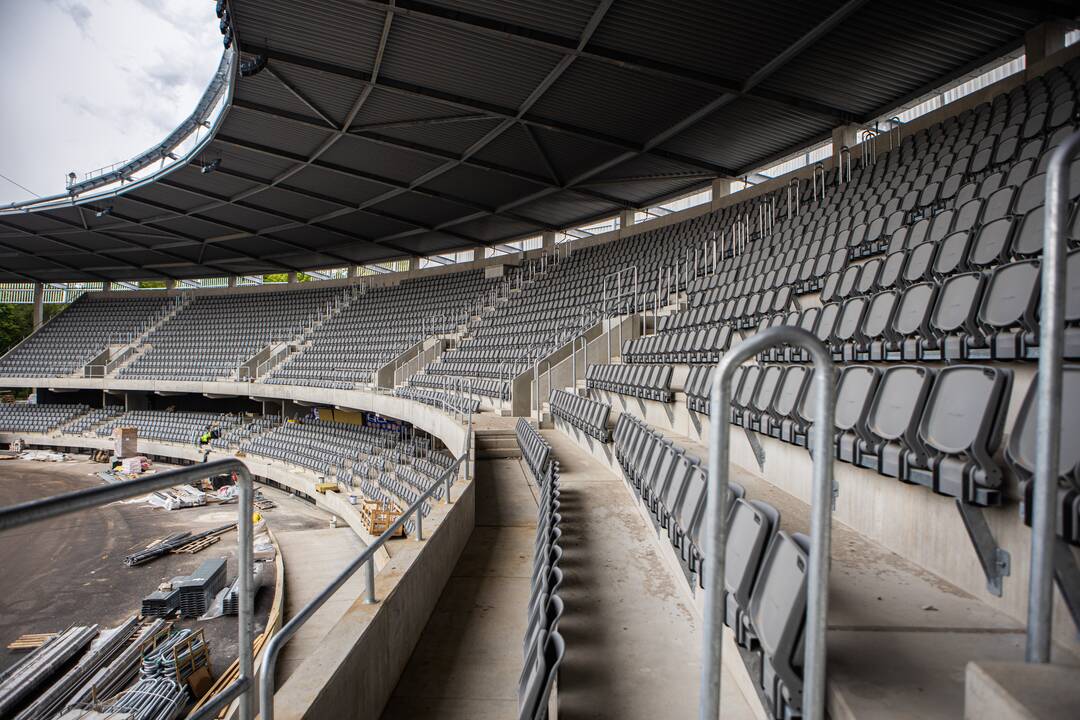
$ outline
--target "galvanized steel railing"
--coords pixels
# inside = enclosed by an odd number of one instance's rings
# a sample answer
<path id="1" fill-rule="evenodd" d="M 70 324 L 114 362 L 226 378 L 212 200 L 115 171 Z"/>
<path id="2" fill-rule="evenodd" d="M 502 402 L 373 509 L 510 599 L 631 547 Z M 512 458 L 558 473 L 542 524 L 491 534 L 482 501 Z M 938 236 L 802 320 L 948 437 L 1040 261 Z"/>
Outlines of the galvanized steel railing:
<path id="1" fill-rule="evenodd" d="M 262 665 L 259 674 L 259 708 L 261 720 L 274 720 L 275 667 L 278 657 L 282 649 L 296 633 L 345 582 L 362 567 L 366 568 L 366 603 L 373 604 L 378 602 L 375 593 L 375 553 L 406 524 L 411 516 L 416 516 L 416 540 L 423 541 L 423 515 L 419 507 L 441 487 L 445 487 L 446 501 L 451 504 L 451 486 L 461 466 L 465 462 L 467 475 L 468 448 L 465 453 L 455 461 L 431 487 L 420 496 L 393 524 L 362 552 L 328 585 L 292 617 L 275 635 L 264 648 Z M 471 433 L 471 424 L 466 436 L 467 441 Z"/>
<path id="2" fill-rule="evenodd" d="M 792 326 L 776 326 L 750 337 L 725 354 L 718 367 L 711 389 L 709 456 L 709 473 L 706 504 L 705 555 L 708 561 L 704 578 L 707 595 L 699 711 L 699 720 L 716 720 L 720 711 L 724 606 L 724 583 L 730 463 L 728 414 L 730 410 L 732 376 L 737 366 L 770 347 L 784 343 L 803 347 L 811 353 L 814 366 L 814 415 L 811 446 L 814 465 L 810 507 L 811 533 L 805 629 L 803 715 L 807 720 L 825 720 L 825 692 L 826 630 L 833 488 L 834 385 L 832 356 L 817 338 L 805 330 Z"/>
<path id="3" fill-rule="evenodd" d="M 239 490 L 238 509 L 239 609 L 238 622 L 239 673 L 237 678 L 189 719 L 202 720 L 212 717 L 239 697 L 239 720 L 251 720 L 253 716 L 253 643 L 254 628 L 253 605 L 253 524 L 252 509 L 253 487 L 251 475 L 242 461 L 235 459 L 225 459 L 162 472 L 139 479 L 62 494 L 0 509 L 0 531 L 12 529 L 113 502 L 224 473 L 236 472 Z"/>
<path id="4" fill-rule="evenodd" d="M 1036 441 L 1032 496 L 1033 509 L 1031 563 L 1028 605 L 1026 655 L 1027 662 L 1045 663 L 1050 661 L 1054 573 L 1053 560 L 1056 531 L 1054 505 L 1057 497 L 1062 411 L 1064 320 L 1066 297 L 1066 231 L 1069 197 L 1069 172 L 1071 159 L 1080 147 L 1080 132 L 1075 132 L 1053 151 L 1046 173 L 1045 213 L 1041 281 L 1040 338 L 1036 395 Z"/>

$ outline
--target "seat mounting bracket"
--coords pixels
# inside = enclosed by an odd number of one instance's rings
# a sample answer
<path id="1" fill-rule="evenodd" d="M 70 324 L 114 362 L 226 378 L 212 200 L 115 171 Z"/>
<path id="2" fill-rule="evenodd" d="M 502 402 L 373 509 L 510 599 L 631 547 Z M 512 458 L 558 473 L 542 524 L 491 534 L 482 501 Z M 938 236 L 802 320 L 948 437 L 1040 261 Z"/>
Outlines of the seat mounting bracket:
<path id="1" fill-rule="evenodd" d="M 994 537 L 981 507 L 964 502 L 958 498 L 956 504 L 967 532 L 980 562 L 987 580 L 987 591 L 998 597 L 1002 596 L 1003 579 L 1011 574 L 1011 555 L 999 545 Z"/>

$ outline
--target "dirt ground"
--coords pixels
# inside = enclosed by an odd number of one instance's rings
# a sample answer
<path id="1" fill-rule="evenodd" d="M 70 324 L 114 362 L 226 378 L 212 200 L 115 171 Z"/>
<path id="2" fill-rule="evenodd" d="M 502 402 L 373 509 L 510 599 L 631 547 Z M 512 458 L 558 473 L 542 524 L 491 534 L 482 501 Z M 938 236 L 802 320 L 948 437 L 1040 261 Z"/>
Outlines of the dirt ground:
<path id="1" fill-rule="evenodd" d="M 123 557 L 170 533 L 187 530 L 195 533 L 236 520 L 236 505 L 213 506 L 167 511 L 149 506 L 143 499 L 131 499 L 0 534 L 0 672 L 25 655 L 6 650 L 6 645 L 24 633 L 59 632 L 70 626 L 95 624 L 110 628 L 139 613 L 142 598 L 173 577 L 192 573 L 204 560 L 226 557 L 228 582 L 236 577 L 236 531 L 225 533 L 219 542 L 196 554 L 170 554 L 132 569 L 123 564 Z M 62 463 L 10 460 L 0 461 L 0 507 L 103 484 L 95 472 L 106 467 L 81 455 Z M 261 493 L 279 505 L 262 513 L 274 532 L 328 527 L 328 516 L 308 503 L 274 488 L 259 486 Z M 203 627 L 210 649 L 215 677 L 236 658 L 236 616 L 225 616 L 206 621 L 182 620 L 179 627 Z M 264 628 L 272 599 L 275 572 L 272 562 L 257 565 L 256 634 Z"/>

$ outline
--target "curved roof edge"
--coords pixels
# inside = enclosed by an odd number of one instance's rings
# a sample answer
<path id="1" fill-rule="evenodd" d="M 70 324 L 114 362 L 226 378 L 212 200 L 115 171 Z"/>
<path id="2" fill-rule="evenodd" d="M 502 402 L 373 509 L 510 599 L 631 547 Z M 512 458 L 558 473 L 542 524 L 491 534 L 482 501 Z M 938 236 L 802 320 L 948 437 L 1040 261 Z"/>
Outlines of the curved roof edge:
<path id="1" fill-rule="evenodd" d="M 238 54 L 234 48 L 223 51 L 218 67 L 193 112 L 159 143 L 126 161 L 116 163 L 100 174 L 87 173 L 83 180 L 69 183 L 67 192 L 44 197 L 9 203 L 0 207 L 0 215 L 45 210 L 56 207 L 77 205 L 104 197 L 117 196 L 165 176 L 189 163 L 215 136 L 231 105 Z M 168 164 L 140 178 L 132 179 L 132 175 L 162 160 L 173 160 Z M 192 136 L 196 138 L 193 146 L 180 157 L 172 152 Z M 201 138 L 197 135 L 203 127 L 209 131 Z M 92 192 L 101 188 L 111 188 L 103 192 Z"/>

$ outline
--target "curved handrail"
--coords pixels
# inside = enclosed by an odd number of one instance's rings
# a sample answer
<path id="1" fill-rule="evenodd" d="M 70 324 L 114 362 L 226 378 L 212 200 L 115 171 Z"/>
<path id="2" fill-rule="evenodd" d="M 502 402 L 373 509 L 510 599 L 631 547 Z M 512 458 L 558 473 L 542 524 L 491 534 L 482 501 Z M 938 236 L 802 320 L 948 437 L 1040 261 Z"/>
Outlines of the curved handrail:
<path id="1" fill-rule="evenodd" d="M 468 454 L 463 454 L 392 524 L 380 536 L 341 571 L 338 576 L 289 620 L 263 648 L 263 661 L 259 674 L 259 706 L 261 720 L 274 720 L 275 669 L 278 656 L 283 648 L 296 633 L 327 600 L 359 569 L 366 566 L 366 603 L 373 604 L 378 602 L 375 596 L 375 576 L 374 557 L 376 552 L 405 525 L 411 515 L 417 514 L 417 539 L 422 542 L 422 513 L 419 508 L 438 489 L 445 487 L 447 503 L 451 503 L 451 490 L 452 482 L 463 462 L 467 462 Z"/>
<path id="2" fill-rule="evenodd" d="M 236 697 L 240 697 L 239 720 L 251 720 L 253 716 L 253 679 L 254 595 L 253 519 L 252 514 L 253 482 L 246 465 L 235 457 L 166 471 L 138 479 L 61 494 L 0 509 L 0 531 L 12 529 L 98 506 L 229 472 L 235 473 L 239 490 L 237 511 L 239 580 L 238 649 L 239 671 L 238 678 L 221 692 L 222 698 L 216 698 L 201 709 L 195 717 L 206 718 Z"/>
<path id="3" fill-rule="evenodd" d="M 825 720 L 825 642 L 828 595 L 828 576 L 831 540 L 831 504 L 833 491 L 834 419 L 833 363 L 830 353 L 814 335 L 795 326 L 777 326 L 752 336 L 729 351 L 719 363 L 711 388 L 709 463 L 705 526 L 705 556 L 708 561 L 704 578 L 707 596 L 704 625 L 704 641 L 699 710 L 699 720 L 716 720 L 720 711 L 724 606 L 723 593 L 726 551 L 730 452 L 729 443 L 730 425 L 727 419 L 732 393 L 732 376 L 736 367 L 770 347 L 781 344 L 799 345 L 810 352 L 814 365 L 815 398 L 811 448 L 814 464 L 810 506 L 811 533 L 805 629 L 803 715 L 807 720 Z"/>
<path id="4" fill-rule="evenodd" d="M 1054 573 L 1053 560 L 1056 528 L 1054 505 L 1057 493 L 1062 414 L 1064 322 L 1066 295 L 1066 229 L 1068 210 L 1070 161 L 1080 148 L 1080 131 L 1073 133 L 1053 151 L 1046 173 L 1046 192 L 1041 281 L 1040 336 L 1036 393 L 1036 439 L 1032 497 L 1033 510 L 1026 649 L 1026 662 L 1050 662 Z"/>

